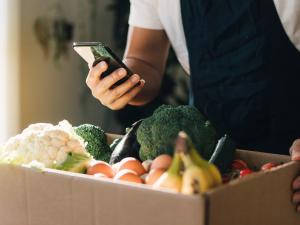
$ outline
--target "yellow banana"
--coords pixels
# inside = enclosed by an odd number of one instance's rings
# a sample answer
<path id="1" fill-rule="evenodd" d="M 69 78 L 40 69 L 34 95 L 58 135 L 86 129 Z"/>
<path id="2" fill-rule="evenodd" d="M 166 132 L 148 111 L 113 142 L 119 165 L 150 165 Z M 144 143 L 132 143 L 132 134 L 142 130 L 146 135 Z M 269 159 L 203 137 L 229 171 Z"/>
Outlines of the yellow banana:
<path id="1" fill-rule="evenodd" d="M 192 159 L 190 153 L 190 149 L 191 150 L 188 145 L 187 138 L 188 138 L 186 134 L 184 132 L 180 132 L 176 141 L 176 147 L 175 151 L 179 153 L 184 164 L 185 170 L 183 174 L 183 184 L 181 192 L 184 194 L 188 194 L 203 193 L 212 188 L 214 184 L 214 180 L 208 169 L 210 167 L 203 167 L 196 165 L 196 164 Z"/>
<path id="2" fill-rule="evenodd" d="M 181 192 L 184 194 L 190 195 L 200 193 L 204 193 L 214 186 L 214 182 L 213 178 L 211 175 L 208 170 L 199 167 L 195 165 L 188 155 L 182 155 L 184 164 L 186 168 L 184 173 L 183 174 L 183 183 Z"/>
<path id="3" fill-rule="evenodd" d="M 218 185 L 222 184 L 222 177 L 220 172 L 216 166 L 214 164 L 210 163 L 201 157 L 199 153 L 197 151 L 189 138 L 187 138 L 188 143 L 190 151 L 190 155 L 195 164 L 200 167 L 207 169 L 213 177 L 214 179 L 214 186 L 218 186 Z"/>
<path id="4" fill-rule="evenodd" d="M 165 188 L 176 192 L 180 192 L 181 191 L 182 181 L 182 176 L 180 173 L 182 162 L 179 154 L 175 152 L 174 155 L 174 157 L 171 165 L 169 169 L 153 184 L 153 188 L 158 189 Z"/>
<path id="5" fill-rule="evenodd" d="M 222 184 L 222 177 L 220 172 L 217 167 L 213 164 L 209 163 L 209 170 L 212 175 L 214 179 L 214 186 L 217 186 Z"/>

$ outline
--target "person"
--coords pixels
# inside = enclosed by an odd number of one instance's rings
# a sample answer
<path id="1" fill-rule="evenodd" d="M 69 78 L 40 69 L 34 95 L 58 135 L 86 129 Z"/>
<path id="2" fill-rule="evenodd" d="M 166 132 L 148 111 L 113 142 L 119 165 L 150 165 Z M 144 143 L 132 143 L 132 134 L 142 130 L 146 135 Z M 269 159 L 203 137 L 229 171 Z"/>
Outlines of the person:
<path id="1" fill-rule="evenodd" d="M 147 103 L 158 95 L 170 46 L 174 48 L 180 63 L 190 76 L 191 84 L 190 103 L 197 107 L 215 126 L 220 134 L 227 133 L 236 141 L 239 148 L 283 154 L 289 154 L 289 149 L 293 160 L 300 160 L 300 93 L 299 89 L 300 77 L 300 0 L 283 1 L 279 0 L 221 0 L 131 0 L 131 7 L 127 45 L 124 56 L 124 62 L 136 73 L 126 82 L 115 88 L 111 88 L 113 84 L 125 76 L 127 72 L 121 68 L 115 71 L 110 75 L 100 80 L 101 74 L 109 67 L 104 61 L 90 69 L 86 82 L 92 93 L 102 104 L 114 110 L 120 109 L 128 104 L 135 105 L 142 105 Z M 294 194 L 293 201 L 300 213 L 300 176 L 293 183 Z"/>

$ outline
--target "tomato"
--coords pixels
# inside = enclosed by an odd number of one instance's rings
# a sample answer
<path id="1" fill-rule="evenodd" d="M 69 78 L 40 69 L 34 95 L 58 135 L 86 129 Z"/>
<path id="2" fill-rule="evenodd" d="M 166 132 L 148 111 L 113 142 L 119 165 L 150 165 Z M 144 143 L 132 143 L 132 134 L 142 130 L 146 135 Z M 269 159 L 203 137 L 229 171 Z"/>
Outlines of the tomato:
<path id="1" fill-rule="evenodd" d="M 249 169 L 243 169 L 245 170 L 241 170 L 240 173 L 240 177 L 244 177 L 253 173 L 253 171 Z"/>
<path id="2" fill-rule="evenodd" d="M 242 160 L 237 159 L 233 161 L 231 165 L 231 168 L 234 170 L 241 170 L 248 169 L 248 165 Z"/>
<path id="3" fill-rule="evenodd" d="M 277 164 L 270 162 L 271 163 L 267 163 L 263 165 L 262 165 L 261 169 L 262 171 L 271 170 L 269 169 L 273 168 L 277 166 Z"/>

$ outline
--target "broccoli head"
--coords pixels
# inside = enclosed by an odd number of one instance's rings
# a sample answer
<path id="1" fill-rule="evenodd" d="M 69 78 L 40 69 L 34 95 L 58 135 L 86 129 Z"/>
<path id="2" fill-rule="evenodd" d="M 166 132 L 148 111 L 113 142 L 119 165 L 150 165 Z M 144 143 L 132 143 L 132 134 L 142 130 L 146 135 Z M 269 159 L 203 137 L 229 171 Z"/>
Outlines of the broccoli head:
<path id="1" fill-rule="evenodd" d="M 173 148 L 175 139 L 180 131 L 185 131 L 190 137 L 201 155 L 207 159 L 209 159 L 213 152 L 217 140 L 216 131 L 209 121 L 207 121 L 203 115 L 194 107 L 185 105 L 179 106 L 162 105 L 154 111 L 153 115 L 143 120 L 137 131 L 137 139 L 140 145 L 141 145 L 139 154 L 142 160 L 152 159 L 161 154 L 173 154 Z"/>
<path id="2" fill-rule="evenodd" d="M 86 150 L 97 160 L 102 160 L 108 162 L 109 162 L 110 157 L 112 152 L 107 142 L 107 138 L 105 133 L 100 127 L 90 124 L 83 124 L 79 126 L 74 128 L 75 133 L 85 140 L 84 141 L 88 144 L 86 146 Z"/>

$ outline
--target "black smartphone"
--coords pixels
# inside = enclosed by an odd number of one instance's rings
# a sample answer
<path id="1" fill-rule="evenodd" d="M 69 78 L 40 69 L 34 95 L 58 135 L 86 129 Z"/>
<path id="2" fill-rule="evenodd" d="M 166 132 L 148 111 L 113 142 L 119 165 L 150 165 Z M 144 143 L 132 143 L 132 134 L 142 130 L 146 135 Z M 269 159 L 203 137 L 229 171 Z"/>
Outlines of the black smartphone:
<path id="1" fill-rule="evenodd" d="M 127 72 L 127 75 L 123 78 L 114 84 L 112 87 L 115 87 L 121 84 L 127 80 L 131 75 L 133 75 L 132 71 L 121 61 L 111 49 L 100 42 L 74 42 L 73 45 L 73 49 L 90 65 L 94 66 L 98 64 L 99 62 L 104 61 L 108 64 L 108 69 L 101 75 L 101 79 L 107 76 L 113 72 L 114 71 L 120 68 L 124 68 Z"/>

